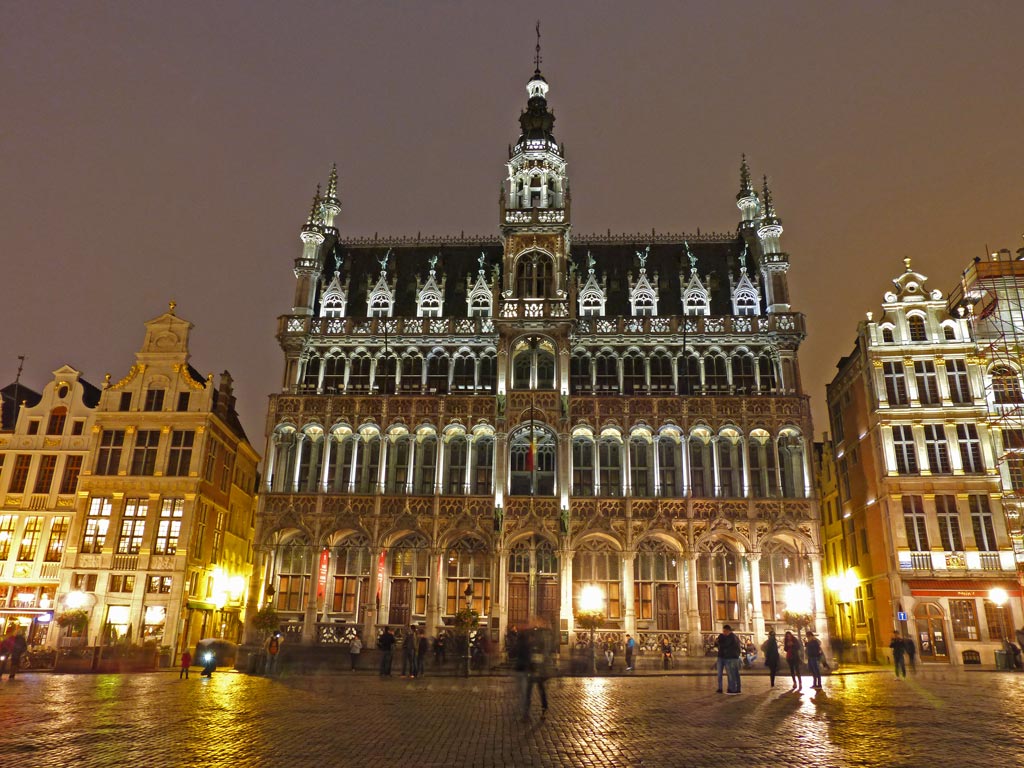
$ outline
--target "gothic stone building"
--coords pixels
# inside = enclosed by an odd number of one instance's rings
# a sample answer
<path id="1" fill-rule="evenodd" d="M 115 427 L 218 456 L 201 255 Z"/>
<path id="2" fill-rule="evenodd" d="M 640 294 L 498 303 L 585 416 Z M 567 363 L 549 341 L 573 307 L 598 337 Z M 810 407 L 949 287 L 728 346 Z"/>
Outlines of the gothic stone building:
<path id="1" fill-rule="evenodd" d="M 811 419 L 796 360 L 805 320 L 790 307 L 787 283 L 789 256 L 780 249 L 781 226 L 767 189 L 755 193 L 744 160 L 738 202 L 741 220 L 735 234 L 683 236 L 578 236 L 573 234 L 566 157 L 553 134 L 547 82 L 538 70 L 530 80 L 519 140 L 510 148 L 500 200 L 497 238 L 353 239 L 338 234 L 337 172 L 314 201 L 301 235 L 293 309 L 279 320 L 278 336 L 285 358 L 282 391 L 270 397 L 267 456 L 256 535 L 265 573 L 250 599 L 271 602 L 286 621 L 285 629 L 305 642 L 344 643 L 358 627 L 370 641 L 386 625 L 422 624 L 429 634 L 441 633 L 468 599 L 493 638 L 537 615 L 559 630 L 563 644 L 577 642 L 575 616 L 582 587 L 597 586 L 603 596 L 604 632 L 636 634 L 647 645 L 666 635 L 679 650 L 701 655 L 724 621 L 756 637 L 782 622 L 787 598 L 824 628 L 817 515 L 810 450 Z"/>

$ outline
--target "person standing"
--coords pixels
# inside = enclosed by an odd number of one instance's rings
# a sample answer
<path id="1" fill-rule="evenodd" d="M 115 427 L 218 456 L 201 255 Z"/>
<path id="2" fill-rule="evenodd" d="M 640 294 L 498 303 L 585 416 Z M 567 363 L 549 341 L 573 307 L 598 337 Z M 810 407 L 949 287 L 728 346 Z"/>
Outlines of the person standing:
<path id="1" fill-rule="evenodd" d="M 802 654 L 802 645 L 800 639 L 793 632 L 787 631 L 784 637 L 783 648 L 793 683 L 792 690 L 798 690 L 802 689 L 802 677 L 800 673 L 800 666 Z"/>
<path id="2" fill-rule="evenodd" d="M 15 677 L 20 665 L 22 655 L 27 651 L 27 643 L 23 633 L 17 633 L 13 638 L 10 654 L 10 669 L 8 679 L 12 681 Z"/>
<path id="3" fill-rule="evenodd" d="M 423 629 L 420 629 L 417 642 L 416 675 L 422 677 L 425 670 L 425 660 L 429 650 L 429 641 Z"/>
<path id="4" fill-rule="evenodd" d="M 909 661 L 911 670 L 916 672 L 916 654 L 917 648 L 914 639 L 909 636 L 904 639 L 906 657 Z"/>
<path id="5" fill-rule="evenodd" d="M 812 676 L 812 688 L 818 689 L 822 688 L 821 673 L 821 663 L 823 652 L 821 642 L 810 629 L 806 629 L 806 639 L 804 644 L 808 666 Z"/>
<path id="6" fill-rule="evenodd" d="M 634 657 L 636 646 L 635 638 L 628 634 L 626 635 L 625 652 L 625 665 L 626 671 L 633 671 Z"/>
<path id="7" fill-rule="evenodd" d="M 3 673 L 5 664 L 9 663 L 13 647 L 15 629 L 13 625 L 7 628 L 4 639 L 0 643 L 0 677 Z"/>
<path id="8" fill-rule="evenodd" d="M 390 628 L 386 627 L 378 641 L 378 648 L 382 651 L 379 672 L 380 676 L 391 676 L 393 648 L 395 641 L 395 636 L 391 633 Z"/>
<path id="9" fill-rule="evenodd" d="M 546 716 L 548 705 L 546 690 L 546 680 L 548 676 L 550 648 L 547 629 L 537 624 L 519 633 L 516 660 L 516 670 L 519 677 L 520 693 L 520 709 L 521 717 L 524 722 L 529 722 L 532 688 L 536 685 L 540 694 L 542 710 L 542 717 Z"/>
<path id="10" fill-rule="evenodd" d="M 349 651 L 351 666 L 351 671 L 356 671 L 359 659 L 362 649 L 362 640 L 357 629 L 349 645 Z"/>
<path id="11" fill-rule="evenodd" d="M 895 631 L 889 647 L 892 651 L 895 674 L 897 678 L 901 677 L 906 678 L 907 673 L 905 660 L 906 646 L 903 638 Z"/>
<path id="12" fill-rule="evenodd" d="M 269 639 L 267 647 L 267 674 L 271 675 L 275 672 L 280 648 L 280 633 L 276 632 Z"/>
<path id="13" fill-rule="evenodd" d="M 408 627 L 405 631 L 403 636 L 402 655 L 402 667 L 401 678 L 409 677 L 416 678 L 416 638 L 415 631 L 412 627 Z"/>
<path id="14" fill-rule="evenodd" d="M 764 654 L 765 664 L 769 671 L 771 688 L 775 686 L 775 680 L 780 663 L 780 657 L 778 641 L 774 630 L 770 630 L 767 638 L 761 647 L 762 653 Z"/>
<path id="15" fill-rule="evenodd" d="M 741 645 L 738 637 L 734 634 L 730 625 L 725 624 L 715 643 L 718 650 L 717 670 L 718 674 L 718 684 L 717 693 L 722 693 L 722 674 L 724 669 L 727 679 L 727 695 L 737 695 L 741 693 L 740 676 L 740 669 Z"/>
<path id="16" fill-rule="evenodd" d="M 439 635 L 434 641 L 435 666 L 439 668 L 445 664 L 446 660 L 446 648 L 444 635 Z M 510 652 L 510 656 L 514 657 L 516 649 L 514 647 Z"/>
<path id="17" fill-rule="evenodd" d="M 615 644 L 612 639 L 608 639 L 604 645 L 604 654 L 608 669 L 610 672 L 613 668 L 615 649 Z"/>
<path id="18" fill-rule="evenodd" d="M 505 650 L 507 658 L 510 662 L 514 662 L 516 656 L 518 644 L 518 631 L 517 627 L 514 623 L 507 630 L 505 638 Z"/>
<path id="19" fill-rule="evenodd" d="M 187 648 L 181 655 L 181 667 L 179 675 L 179 679 L 189 679 L 189 672 L 192 661 L 192 656 Z"/>

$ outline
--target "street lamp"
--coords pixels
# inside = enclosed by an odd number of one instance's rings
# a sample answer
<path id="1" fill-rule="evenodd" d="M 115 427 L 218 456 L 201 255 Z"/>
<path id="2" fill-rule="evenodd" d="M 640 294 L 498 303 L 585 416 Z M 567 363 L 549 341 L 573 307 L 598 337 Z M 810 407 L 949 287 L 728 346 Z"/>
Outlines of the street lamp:
<path id="1" fill-rule="evenodd" d="M 1009 640 L 1004 607 L 1008 603 L 1009 595 L 1005 589 L 998 587 L 994 587 L 989 590 L 989 600 L 999 608 L 1001 632 L 1003 639 L 1003 645 L 1005 658 L 1004 667 L 1007 671 L 1011 670 L 1011 665 L 1012 661 L 1009 655 Z"/>
<path id="2" fill-rule="evenodd" d="M 784 619 L 799 631 L 813 624 L 813 596 L 809 586 L 802 583 L 791 583 L 786 586 L 784 594 L 784 600 L 786 607 L 783 615 Z"/>
<path id="3" fill-rule="evenodd" d="M 601 588 L 595 585 L 585 585 L 581 591 L 579 601 L 579 610 L 577 614 L 577 620 L 582 627 L 589 630 L 590 636 L 591 674 L 596 674 L 595 634 L 597 627 L 605 621 L 605 615 L 603 611 L 605 597 Z"/>
<path id="4" fill-rule="evenodd" d="M 834 594 L 835 603 L 840 607 L 840 618 L 839 627 L 841 643 L 845 644 L 846 609 L 846 605 L 855 602 L 858 579 L 855 571 L 851 568 L 844 573 L 827 578 L 827 586 Z M 851 647 L 855 641 L 855 633 L 851 620 L 850 625 L 851 632 L 850 643 Z M 840 660 L 843 660 L 842 653 L 840 653 Z"/>
<path id="5" fill-rule="evenodd" d="M 471 665 L 471 628 L 469 625 L 469 620 L 472 616 L 473 585 L 471 581 L 467 583 L 464 593 L 466 607 L 467 623 L 466 630 L 466 639 L 465 662 L 464 672 L 466 677 L 469 677 Z"/>

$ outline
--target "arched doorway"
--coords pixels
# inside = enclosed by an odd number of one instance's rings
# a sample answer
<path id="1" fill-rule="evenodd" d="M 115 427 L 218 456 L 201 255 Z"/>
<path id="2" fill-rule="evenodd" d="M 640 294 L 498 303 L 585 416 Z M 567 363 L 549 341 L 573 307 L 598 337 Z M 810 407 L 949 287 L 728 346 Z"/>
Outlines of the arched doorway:
<path id="1" fill-rule="evenodd" d="M 922 603 L 917 605 L 914 612 L 917 635 L 915 639 L 917 643 L 922 661 L 949 663 L 949 652 L 946 637 L 945 620 L 941 607 L 934 603 Z"/>
<path id="2" fill-rule="evenodd" d="M 536 536 L 520 540 L 512 545 L 508 558 L 508 626 L 523 627 L 533 615 L 542 617 L 552 627 L 559 627 L 560 602 L 558 557 L 553 542 Z"/>

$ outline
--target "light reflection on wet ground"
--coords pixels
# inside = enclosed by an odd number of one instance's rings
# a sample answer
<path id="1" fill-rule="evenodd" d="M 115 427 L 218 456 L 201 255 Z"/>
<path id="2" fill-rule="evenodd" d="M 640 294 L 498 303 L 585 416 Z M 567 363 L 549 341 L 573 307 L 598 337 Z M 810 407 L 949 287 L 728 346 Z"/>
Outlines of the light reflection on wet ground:
<path id="1" fill-rule="evenodd" d="M 712 677 L 570 678 L 549 683 L 550 712 L 543 720 L 536 699 L 530 723 L 518 722 L 513 678 L 383 680 L 371 675 L 341 675 L 271 680 L 218 671 L 211 680 L 178 681 L 176 673 L 88 676 L 26 675 L 0 684 L 0 754 L 6 763 L 26 766 L 185 765 L 304 765 L 363 766 L 397 762 L 419 766 L 701 766 L 832 766 L 1019 765 L 1024 751 L 1024 675 L 967 672 L 947 669 L 922 671 L 902 682 L 885 673 L 831 677 L 822 691 L 792 692 L 782 679 L 773 690 L 764 676 L 745 677 L 741 696 L 717 695 Z"/>

